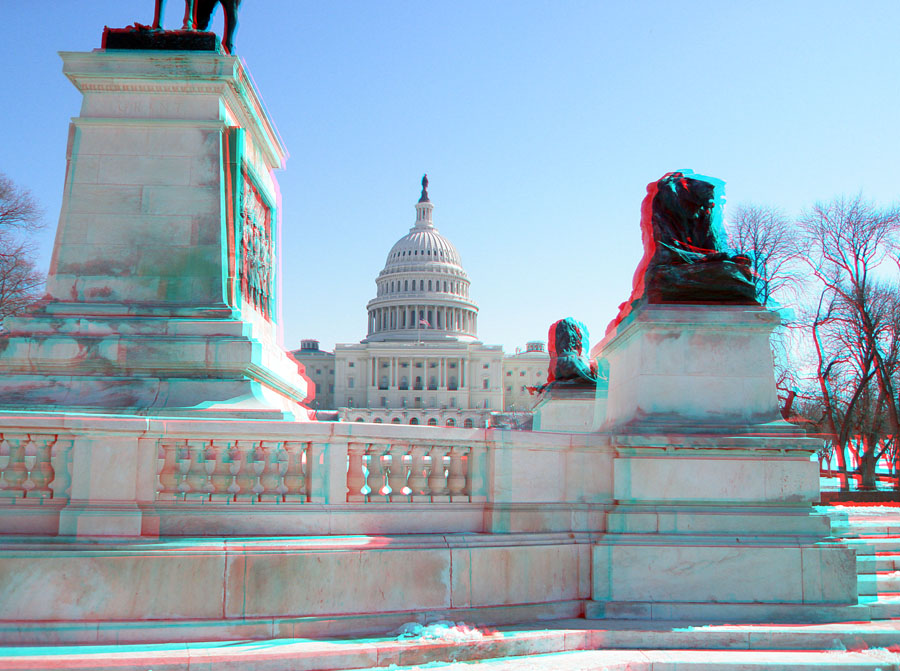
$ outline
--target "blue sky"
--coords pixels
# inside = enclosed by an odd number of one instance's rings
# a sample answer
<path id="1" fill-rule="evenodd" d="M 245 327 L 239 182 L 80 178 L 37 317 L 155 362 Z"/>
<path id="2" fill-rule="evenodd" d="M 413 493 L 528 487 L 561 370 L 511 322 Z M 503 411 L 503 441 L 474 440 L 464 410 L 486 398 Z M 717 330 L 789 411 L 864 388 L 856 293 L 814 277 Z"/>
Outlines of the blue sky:
<path id="1" fill-rule="evenodd" d="M 413 224 L 421 174 L 428 172 L 437 228 L 459 249 L 479 308 L 480 339 L 512 350 L 532 339 L 545 339 L 550 322 L 571 315 L 586 323 L 595 343 L 629 291 L 640 254 L 639 208 L 647 183 L 683 167 L 726 180 L 728 204 L 769 203 L 795 215 L 817 200 L 860 192 L 882 204 L 897 202 L 900 171 L 900 87 L 898 81 L 900 2 L 605 2 L 505 0 L 363 1 L 244 0 L 236 43 L 291 154 L 285 170 L 277 174 L 283 197 L 283 321 L 286 346 L 296 348 L 303 337 L 316 337 L 326 348 L 365 337 L 366 307 L 389 249 Z M 44 3 L 1 0 L 0 45 L 7 96 L 1 112 L 0 169 L 34 193 L 47 210 L 48 229 L 41 239 L 41 266 L 47 267 L 61 198 L 68 119 L 78 114 L 80 95 L 62 75 L 58 52 L 99 48 L 102 29 L 152 20 L 153 0 L 49 0 Z M 166 27 L 179 27 L 183 6 L 169 0 Z"/>

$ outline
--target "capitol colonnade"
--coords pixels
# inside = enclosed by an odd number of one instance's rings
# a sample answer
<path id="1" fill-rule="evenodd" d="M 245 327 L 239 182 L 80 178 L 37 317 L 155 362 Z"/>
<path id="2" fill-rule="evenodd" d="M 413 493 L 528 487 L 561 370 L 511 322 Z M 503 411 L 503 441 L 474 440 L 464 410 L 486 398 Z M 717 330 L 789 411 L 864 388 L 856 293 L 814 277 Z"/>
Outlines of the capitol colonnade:
<path id="1" fill-rule="evenodd" d="M 442 305 L 411 303 L 413 304 L 371 308 L 369 312 L 369 320 L 368 333 L 369 337 L 378 336 L 386 332 L 430 330 L 445 331 L 467 335 L 474 335 L 477 331 L 477 312 L 467 309 Z"/>

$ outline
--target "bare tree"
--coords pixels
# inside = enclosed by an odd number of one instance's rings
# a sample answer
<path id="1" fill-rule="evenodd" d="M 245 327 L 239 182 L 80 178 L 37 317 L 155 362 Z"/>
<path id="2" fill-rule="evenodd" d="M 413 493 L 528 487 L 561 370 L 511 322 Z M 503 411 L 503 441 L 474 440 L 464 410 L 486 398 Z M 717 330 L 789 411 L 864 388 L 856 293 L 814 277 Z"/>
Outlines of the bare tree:
<path id="1" fill-rule="evenodd" d="M 800 275 L 797 260 L 797 233 L 791 221 L 778 208 L 750 204 L 737 207 L 728 223 L 729 241 L 732 248 L 750 258 L 752 272 L 758 299 L 763 306 L 772 307 L 781 302 L 795 299 L 801 286 Z M 787 419 L 794 417 L 794 404 L 800 384 L 796 378 L 796 373 L 789 356 L 792 323 L 788 312 L 783 312 L 782 323 L 772 332 L 771 343 L 775 364 L 776 386 L 778 390 L 782 416 Z"/>
<path id="2" fill-rule="evenodd" d="M 733 248 L 749 257 L 759 300 L 765 306 L 771 305 L 777 295 L 784 300 L 794 297 L 800 285 L 796 259 L 798 249 L 797 233 L 789 219 L 779 209 L 769 206 L 743 205 L 738 207 L 729 222 L 729 242 Z"/>
<path id="3" fill-rule="evenodd" d="M 8 232 L 13 229 L 32 231 L 42 227 L 43 212 L 29 190 L 18 187 L 4 173 L 0 172 L 0 231 Z"/>
<path id="4" fill-rule="evenodd" d="M 874 464 L 879 456 L 876 445 L 885 442 L 887 446 L 900 435 L 900 410 L 895 389 L 896 371 L 893 314 L 897 291 L 893 282 L 885 282 L 885 262 L 897 251 L 897 237 L 900 232 L 900 209 L 879 209 L 859 196 L 853 199 L 839 198 L 827 203 L 817 203 L 799 222 L 805 237 L 805 248 L 801 256 L 822 288 L 820 307 L 812 326 L 812 333 L 819 359 L 818 376 L 826 414 L 830 417 L 827 428 L 832 435 L 839 458 L 852 433 L 861 446 L 860 464 L 866 477 L 865 485 L 874 485 Z M 868 413 L 882 413 L 891 441 L 875 441 L 877 417 L 864 426 L 852 417 L 858 403 L 862 403 Z M 836 377 L 834 373 L 841 365 L 856 372 L 851 376 Z M 839 430 L 834 417 L 839 410 L 844 417 Z M 831 346 L 822 339 L 830 324 Z M 826 303 L 828 307 L 824 314 L 821 308 Z M 874 390 L 869 387 L 870 379 L 875 385 Z"/>
<path id="5" fill-rule="evenodd" d="M 37 303 L 41 297 L 45 276 L 36 270 L 31 259 L 31 250 L 26 243 L 6 244 L 0 236 L 0 327 L 6 317 L 14 316 L 25 312 Z"/>
<path id="6" fill-rule="evenodd" d="M 44 280 L 43 275 L 35 270 L 33 259 L 33 247 L 22 237 L 42 227 L 43 213 L 30 191 L 17 186 L 4 174 L 0 172 L 0 326 L 4 318 L 24 312 L 40 298 L 40 289 Z"/>

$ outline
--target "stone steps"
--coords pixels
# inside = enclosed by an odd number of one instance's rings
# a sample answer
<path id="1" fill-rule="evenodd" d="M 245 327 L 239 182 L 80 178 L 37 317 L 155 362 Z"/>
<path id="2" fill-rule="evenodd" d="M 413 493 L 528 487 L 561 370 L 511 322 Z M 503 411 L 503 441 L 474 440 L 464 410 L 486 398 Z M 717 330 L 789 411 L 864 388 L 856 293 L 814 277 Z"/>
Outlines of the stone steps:
<path id="1" fill-rule="evenodd" d="M 884 571 L 871 574 L 861 574 L 858 576 L 859 596 L 869 596 L 887 593 L 893 593 L 900 592 L 900 571 Z"/>
<path id="2" fill-rule="evenodd" d="M 856 550 L 857 562 L 859 603 L 868 608 L 872 619 L 900 618 L 900 508 L 886 506 L 874 507 L 823 507 L 819 509 L 832 519 L 832 534 L 842 539 L 843 544 Z"/>
<path id="3" fill-rule="evenodd" d="M 858 573 L 861 575 L 874 573 L 900 571 L 900 553 L 882 553 L 870 555 L 857 555 L 857 561 Z"/>
<path id="4" fill-rule="evenodd" d="M 900 536 L 894 537 L 876 535 L 878 536 L 842 537 L 842 542 L 846 545 L 857 550 L 858 555 L 893 554 L 900 554 Z"/>
<path id="5" fill-rule="evenodd" d="M 691 671 L 771 671 L 897 671 L 898 665 L 893 659 L 897 654 L 883 651 L 845 652 L 804 652 L 660 651 L 578 651 L 513 658 L 483 660 L 477 663 L 479 671 L 598 671 Z M 428 671 L 470 671 L 471 663 L 428 664 Z M 418 666 L 391 667 L 390 671 L 418 671 L 425 668 Z M 370 671 L 375 671 L 386 667 L 373 667 Z"/>
<path id="6" fill-rule="evenodd" d="M 57 668 L 173 671 L 191 668 L 219 671 L 238 669 L 292 670 L 368 669 L 429 664 L 428 668 L 467 668 L 450 663 L 480 660 L 479 667 L 537 669 L 645 669 L 649 671 L 668 669 L 768 669 L 833 669 L 900 670 L 900 646 L 900 622 L 842 623 L 815 625 L 713 625 L 682 622 L 591 620 L 573 619 L 480 630 L 467 627 L 437 629 L 403 641 L 394 636 L 347 639 L 280 639 L 260 641 L 103 646 L 20 647 L 0 649 L 0 670 L 9 671 Z"/>

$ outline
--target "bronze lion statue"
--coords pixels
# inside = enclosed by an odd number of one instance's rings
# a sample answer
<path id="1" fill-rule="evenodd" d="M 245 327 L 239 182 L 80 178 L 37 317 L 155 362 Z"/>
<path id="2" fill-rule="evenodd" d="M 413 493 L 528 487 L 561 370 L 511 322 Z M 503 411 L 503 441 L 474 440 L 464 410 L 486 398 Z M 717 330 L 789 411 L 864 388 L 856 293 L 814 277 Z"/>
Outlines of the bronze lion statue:
<path id="1" fill-rule="evenodd" d="M 598 381 L 598 369 L 597 362 L 590 359 L 586 355 L 589 345 L 589 332 L 582 322 L 570 317 L 553 323 L 550 327 L 548 334 L 550 361 L 547 379 L 547 383 L 534 389 L 537 393 L 558 386 L 585 388 L 595 388 Z"/>

